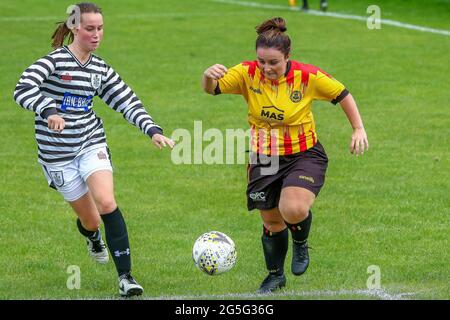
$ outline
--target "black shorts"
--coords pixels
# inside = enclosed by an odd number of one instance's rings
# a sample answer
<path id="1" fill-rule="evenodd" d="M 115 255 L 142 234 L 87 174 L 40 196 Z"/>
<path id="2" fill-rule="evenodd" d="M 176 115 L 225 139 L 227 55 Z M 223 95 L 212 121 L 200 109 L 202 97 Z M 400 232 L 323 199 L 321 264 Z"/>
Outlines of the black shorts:
<path id="1" fill-rule="evenodd" d="M 301 187 L 311 191 L 317 196 L 325 181 L 325 175 L 328 163 L 328 159 L 324 149 L 318 141 L 313 147 L 304 152 L 286 156 L 278 156 L 278 166 L 275 161 L 265 164 L 265 161 L 257 159 L 256 164 L 248 164 L 247 206 L 249 211 L 254 209 L 267 210 L 278 207 L 281 191 L 285 187 L 292 186 Z M 271 165 L 278 168 L 277 171 L 269 169 Z M 271 170 L 272 174 L 267 174 Z"/>

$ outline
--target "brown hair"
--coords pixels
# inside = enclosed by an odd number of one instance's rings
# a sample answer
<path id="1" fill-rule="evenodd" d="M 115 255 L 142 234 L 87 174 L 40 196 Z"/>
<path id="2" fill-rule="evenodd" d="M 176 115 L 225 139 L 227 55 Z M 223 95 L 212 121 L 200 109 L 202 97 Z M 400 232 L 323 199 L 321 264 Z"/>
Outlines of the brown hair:
<path id="1" fill-rule="evenodd" d="M 291 41 L 288 35 L 284 33 L 287 29 L 285 20 L 281 17 L 277 17 L 265 21 L 261 24 L 256 27 L 256 30 L 258 34 L 256 41 L 256 49 L 260 47 L 271 48 L 275 48 L 282 52 L 286 56 L 290 53 L 291 45 Z"/>
<path id="2" fill-rule="evenodd" d="M 70 16 L 64 21 L 57 23 L 58 27 L 54 32 L 51 38 L 52 40 L 52 47 L 55 49 L 63 46 L 65 40 L 68 36 L 68 43 L 73 42 L 74 36 L 73 34 L 67 25 L 68 20 L 72 18 L 75 13 L 75 9 L 73 9 Z M 98 13 L 102 14 L 102 9 L 93 3 L 79 3 L 75 5 L 79 8 L 80 14 L 87 13 Z"/>

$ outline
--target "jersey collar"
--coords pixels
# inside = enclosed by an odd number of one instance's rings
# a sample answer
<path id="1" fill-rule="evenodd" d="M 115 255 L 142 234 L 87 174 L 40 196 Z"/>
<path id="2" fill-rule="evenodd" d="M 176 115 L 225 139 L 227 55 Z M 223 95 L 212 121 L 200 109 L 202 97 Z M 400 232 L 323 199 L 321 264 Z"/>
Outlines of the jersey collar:
<path id="1" fill-rule="evenodd" d="M 77 58 L 70 50 L 67 45 L 64 45 L 64 47 L 66 50 L 72 57 L 81 68 L 83 68 L 85 67 L 91 62 L 92 58 L 92 54 L 90 54 L 89 59 L 85 62 L 87 63 L 82 64 Z"/>
<path id="2" fill-rule="evenodd" d="M 290 59 L 287 63 L 286 67 L 286 71 L 285 72 L 284 77 L 288 77 L 287 76 L 291 68 L 291 63 Z"/>

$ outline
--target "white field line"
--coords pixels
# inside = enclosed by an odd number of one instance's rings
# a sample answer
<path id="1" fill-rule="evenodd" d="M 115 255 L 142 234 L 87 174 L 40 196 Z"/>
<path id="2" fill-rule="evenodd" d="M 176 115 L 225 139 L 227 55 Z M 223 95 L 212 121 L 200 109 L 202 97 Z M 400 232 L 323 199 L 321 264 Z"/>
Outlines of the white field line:
<path id="1" fill-rule="evenodd" d="M 300 11 L 300 7 L 293 7 L 281 5 L 265 4 L 260 3 L 231 0 L 212 0 L 213 2 L 236 5 L 259 8 L 295 11 Z M 423 32 L 426 32 L 450 36 L 450 31 L 414 25 L 387 19 L 379 19 L 381 24 L 389 25 Z M 203 13 L 151 13 L 147 14 L 125 15 L 111 16 L 108 17 L 112 20 L 115 18 L 122 19 L 129 19 L 148 18 L 152 17 L 156 18 L 173 17 L 203 16 Z M 28 22 L 51 21 L 56 22 L 62 20 L 62 17 L 50 16 L 18 16 L 16 17 L 0 17 L 0 22 Z M 344 19 L 363 21 L 367 21 L 368 17 L 362 16 L 329 12 L 325 12 L 314 10 L 309 10 L 304 12 L 307 14 L 319 16 L 326 16 Z M 224 14 L 221 13 L 211 14 L 220 16 Z"/>
<path id="2" fill-rule="evenodd" d="M 280 298 L 297 296 L 302 297 L 327 297 L 333 299 L 337 299 L 341 296 L 358 296 L 370 298 L 375 298 L 383 300 L 407 300 L 407 297 L 415 295 L 417 293 L 402 293 L 392 294 L 384 289 L 347 290 L 343 289 L 343 290 L 334 291 L 330 290 L 304 291 L 282 291 L 278 293 L 266 294 L 267 295 L 252 293 L 243 293 L 216 295 L 190 295 L 170 296 L 146 297 L 143 299 L 156 300 L 204 300 L 208 299 L 212 300 L 229 299 L 255 299 L 259 298 L 263 299 L 279 297 Z"/>
<path id="3" fill-rule="evenodd" d="M 200 12 L 158 12 L 153 13 L 148 13 L 126 14 L 108 15 L 104 18 L 106 22 L 113 22 L 117 19 L 137 19 L 160 18 L 173 18 L 196 17 L 204 17 L 206 13 Z M 22 16 L 4 17 L 0 17 L 0 22 L 34 22 L 49 21 L 55 23 L 61 21 L 65 18 L 63 14 L 60 16 Z M 236 12 L 230 13 L 225 13 L 227 14 L 217 12 L 213 13 L 208 13 L 208 16 L 213 16 L 236 15 Z"/>
<path id="4" fill-rule="evenodd" d="M 292 11 L 301 11 L 299 7 L 291 7 L 287 5 L 282 5 L 264 4 L 255 2 L 251 2 L 231 0 L 211 0 L 214 2 L 235 5 L 258 8 L 267 9 L 287 10 Z M 380 25 L 389 25 L 407 29 L 444 35 L 446 36 L 450 36 L 450 31 L 447 30 L 437 29 L 409 24 L 387 19 L 379 19 Z M 314 15 L 319 16 L 325 16 L 343 19 L 363 21 L 367 21 L 368 17 L 330 12 L 325 12 L 314 10 L 309 10 L 307 11 L 302 11 L 306 14 Z"/>

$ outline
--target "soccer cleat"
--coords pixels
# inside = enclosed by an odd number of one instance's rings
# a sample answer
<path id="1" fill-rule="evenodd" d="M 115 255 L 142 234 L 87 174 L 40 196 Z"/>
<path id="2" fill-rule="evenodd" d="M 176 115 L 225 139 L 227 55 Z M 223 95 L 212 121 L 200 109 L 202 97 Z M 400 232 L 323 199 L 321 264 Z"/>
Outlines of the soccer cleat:
<path id="1" fill-rule="evenodd" d="M 126 297 L 137 296 L 142 294 L 144 290 L 143 290 L 142 286 L 139 285 L 131 275 L 130 273 L 125 273 L 119 277 L 119 292 L 122 297 Z"/>
<path id="2" fill-rule="evenodd" d="M 107 248 L 105 244 L 101 238 L 99 241 L 93 241 L 88 238 L 86 238 L 89 255 L 97 262 L 101 264 L 105 264 L 109 261 L 109 257 Z"/>
<path id="3" fill-rule="evenodd" d="M 286 278 L 284 274 L 281 275 L 269 274 L 263 281 L 259 288 L 257 292 L 260 294 L 264 294 L 271 293 L 279 289 L 283 288 L 286 284 Z"/>
<path id="4" fill-rule="evenodd" d="M 306 241 L 305 242 L 301 244 L 293 242 L 293 250 L 292 259 L 291 270 L 293 274 L 298 276 L 303 274 L 307 270 L 309 263 L 310 258 L 309 260 L 308 248 L 309 248 Z"/>

